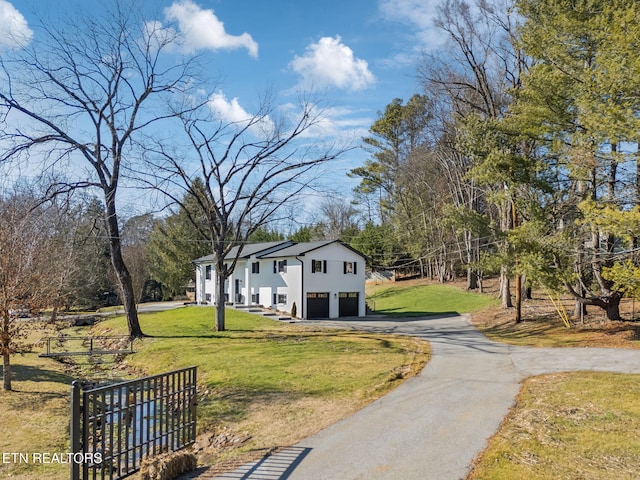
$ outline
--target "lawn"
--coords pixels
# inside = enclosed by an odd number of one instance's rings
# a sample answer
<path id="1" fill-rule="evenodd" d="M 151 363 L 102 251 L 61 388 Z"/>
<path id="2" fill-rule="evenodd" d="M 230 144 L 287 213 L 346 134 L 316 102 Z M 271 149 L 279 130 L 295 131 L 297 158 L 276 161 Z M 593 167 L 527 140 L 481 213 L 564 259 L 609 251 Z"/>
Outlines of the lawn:
<path id="1" fill-rule="evenodd" d="M 515 405 L 479 459 L 469 479 L 516 480 L 523 479 L 628 479 L 637 478 L 640 470 L 640 405 L 637 400 L 640 393 L 640 376 L 598 372 L 576 372 L 533 377 L 523 381 L 523 387 Z M 603 312 L 592 307 L 584 323 L 571 319 L 571 328 L 566 328 L 547 296 L 534 292 L 533 298 L 523 303 L 523 322 L 515 324 L 513 310 L 493 306 L 475 313 L 472 318 L 475 325 L 492 340 L 520 346 L 539 347 L 599 347 L 640 348 L 640 323 L 631 321 L 613 322 L 605 320 Z M 635 302 L 626 299 L 620 307 L 625 318 L 635 318 Z M 573 304 L 571 298 L 565 296 L 562 301 L 564 307 L 570 314 Z"/>
<path id="2" fill-rule="evenodd" d="M 367 304 L 377 313 L 381 313 L 393 317 L 404 317 L 451 314 L 457 314 L 474 312 L 491 305 L 496 305 L 499 301 L 488 295 L 483 295 L 473 292 L 467 292 L 455 286 L 442 284 L 406 283 L 399 282 L 389 285 L 373 285 L 368 287 Z"/>
<path id="3" fill-rule="evenodd" d="M 69 477 L 69 465 L 50 463 L 33 464 L 33 456 L 42 453 L 63 453 L 69 451 L 68 435 L 70 386 L 74 378 L 66 373 L 64 366 L 51 360 L 39 358 L 37 353 L 11 356 L 13 375 L 13 392 L 0 391 L 0 451 L 4 454 L 27 454 L 27 464 L 24 457 L 15 463 L 12 456 L 3 458 L 0 462 L 0 478 L 36 479 L 40 478 L 63 479 Z M 34 327 L 27 340 L 32 343 L 42 336 L 55 333 Z"/>
<path id="4" fill-rule="evenodd" d="M 143 331 L 150 336 L 136 343 L 136 354 L 127 356 L 127 367 L 142 374 L 152 374 L 197 364 L 200 393 L 198 411 L 199 431 L 223 432 L 241 442 L 242 448 L 212 452 L 209 461 L 218 461 L 239 455 L 291 444 L 353 412 L 397 386 L 402 380 L 417 373 L 428 360 L 428 342 L 413 338 L 323 329 L 277 321 L 240 311 L 228 310 L 226 319 L 227 331 L 220 332 L 213 331 L 214 309 L 210 307 L 188 307 L 140 316 Z M 94 334 L 119 334 L 127 331 L 123 317 L 101 321 Z"/>
<path id="5" fill-rule="evenodd" d="M 482 479 L 505 480 L 558 479 L 637 479 L 640 471 L 640 415 L 640 376 L 597 372 L 582 372 L 539 376 L 526 380 L 515 407 L 509 414 L 470 475 L 469 480 Z"/>
<path id="6" fill-rule="evenodd" d="M 122 378 L 152 374 L 192 365 L 198 365 L 199 400 L 198 413 L 199 431 L 225 435 L 229 441 L 222 448 L 209 451 L 202 459 L 209 461 L 242 461 L 279 446 L 288 445 L 352 413 L 390 390 L 422 368 L 430 356 L 428 343 L 418 339 L 313 328 L 276 321 L 229 309 L 227 316 L 227 332 L 213 332 L 214 310 L 209 307 L 189 307 L 164 312 L 140 315 L 141 326 L 149 337 L 135 343 L 136 352 L 120 364 L 109 363 L 109 357 L 88 361 L 77 357 L 78 366 L 38 357 L 36 352 L 12 358 L 15 367 L 14 392 L 0 392 L 0 431 L 13 433 L 0 437 L 1 452 L 29 453 L 68 451 L 68 426 L 70 383 L 79 376 Z M 68 479 L 68 465 L 46 465 L 11 461 L 0 465 L 0 477 Z M 127 332 L 124 317 L 116 317 L 101 322 L 92 330 L 93 334 L 118 334 Z M 74 328 L 69 333 L 79 335 L 82 329 Z"/>

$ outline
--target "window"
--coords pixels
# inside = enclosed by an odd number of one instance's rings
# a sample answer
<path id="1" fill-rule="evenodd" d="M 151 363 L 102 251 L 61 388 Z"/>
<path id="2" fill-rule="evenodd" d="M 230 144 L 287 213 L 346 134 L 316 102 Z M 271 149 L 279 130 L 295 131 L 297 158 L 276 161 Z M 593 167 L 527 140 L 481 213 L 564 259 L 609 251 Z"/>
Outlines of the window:
<path id="1" fill-rule="evenodd" d="M 208 302 L 206 303 L 211 302 L 211 295 L 210 293 L 206 293 L 205 296 L 205 301 Z"/>
<path id="2" fill-rule="evenodd" d="M 210 280 L 211 278 L 211 272 L 212 268 L 211 265 L 207 265 L 205 268 L 205 279 Z"/>
<path id="3" fill-rule="evenodd" d="M 252 294 L 252 303 L 257 304 L 259 304 L 259 293 L 254 293 L 256 294 Z"/>
<path id="4" fill-rule="evenodd" d="M 287 269 L 287 259 L 279 261 L 274 260 L 273 263 L 273 273 L 286 273 Z"/>
<path id="5" fill-rule="evenodd" d="M 312 260 L 312 273 L 327 273 L 327 262 L 325 259 L 324 261 L 320 260 Z"/>
<path id="6" fill-rule="evenodd" d="M 287 302 L 287 294 L 280 294 L 274 293 L 273 296 L 273 304 L 286 304 Z"/>
<path id="7" fill-rule="evenodd" d="M 253 262 L 251 265 L 251 273 L 254 274 L 258 274 L 261 272 L 259 271 L 260 263 L 258 262 Z"/>
<path id="8" fill-rule="evenodd" d="M 356 262 L 344 262 L 344 274 L 356 274 L 357 272 Z"/>

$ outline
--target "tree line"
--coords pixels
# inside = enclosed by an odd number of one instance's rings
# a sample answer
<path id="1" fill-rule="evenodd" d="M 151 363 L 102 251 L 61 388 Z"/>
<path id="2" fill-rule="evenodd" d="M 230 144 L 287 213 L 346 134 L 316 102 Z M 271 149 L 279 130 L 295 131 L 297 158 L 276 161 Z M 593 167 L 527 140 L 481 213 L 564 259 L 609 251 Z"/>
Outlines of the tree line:
<path id="1" fill-rule="evenodd" d="M 466 272 L 469 288 L 479 288 L 486 274 L 500 274 L 503 307 L 516 306 L 516 321 L 520 320 L 522 300 L 527 288 L 536 286 L 550 293 L 569 292 L 575 300 L 575 315 L 584 315 L 588 305 L 604 310 L 610 320 L 620 319 L 619 304 L 624 295 L 638 295 L 638 250 L 640 194 L 640 165 L 638 127 L 640 92 L 637 82 L 640 64 L 633 53 L 640 26 L 640 5 L 633 1 L 557 0 L 478 1 L 448 0 L 441 3 L 435 23 L 447 41 L 445 47 L 424 55 L 417 71 L 423 89 L 407 101 L 396 99 L 385 108 L 364 140 L 371 154 L 366 163 L 349 174 L 360 181 L 355 195 L 377 231 L 407 252 L 417 271 L 442 281 Z M 392 255 L 387 258 L 390 265 L 399 260 Z"/>

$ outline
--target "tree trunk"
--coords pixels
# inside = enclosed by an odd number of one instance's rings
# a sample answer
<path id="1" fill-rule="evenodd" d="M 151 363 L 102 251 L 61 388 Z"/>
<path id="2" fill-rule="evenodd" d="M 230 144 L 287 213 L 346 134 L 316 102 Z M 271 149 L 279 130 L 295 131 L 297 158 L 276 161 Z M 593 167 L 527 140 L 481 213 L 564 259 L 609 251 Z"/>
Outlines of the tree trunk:
<path id="1" fill-rule="evenodd" d="M 467 290 L 474 290 L 478 289 L 478 276 L 476 272 L 470 267 L 468 268 L 467 269 Z"/>
<path id="2" fill-rule="evenodd" d="M 619 307 L 622 296 L 618 294 L 613 294 L 615 295 L 610 296 L 607 302 L 606 307 L 606 311 L 607 319 L 616 321 L 621 320 L 620 311 Z"/>
<path id="3" fill-rule="evenodd" d="M 466 231 L 464 235 L 466 251 L 466 260 L 468 265 L 467 270 L 467 290 L 476 290 L 478 287 L 478 276 L 476 272 L 471 265 L 474 261 L 473 242 L 471 235 L 471 232 Z"/>
<path id="4" fill-rule="evenodd" d="M 501 290 L 502 308 L 509 308 L 513 307 L 510 290 L 510 280 L 506 273 L 506 267 L 501 267 L 501 280 L 500 282 Z"/>
<path id="5" fill-rule="evenodd" d="M 522 278 L 520 275 L 516 275 L 515 282 L 515 302 L 516 310 L 515 319 L 515 323 L 520 323 L 522 320 L 522 314 L 521 316 L 522 308 Z"/>
<path id="6" fill-rule="evenodd" d="M 7 352 L 7 346 L 4 346 L 5 352 L 3 355 L 3 389 L 6 391 L 12 391 L 11 373 L 10 356 Z"/>
<path id="7" fill-rule="evenodd" d="M 224 265 L 216 265 L 216 287 L 217 291 L 216 298 L 216 314 L 215 331 L 225 331 L 225 287 L 226 275 L 224 271 Z"/>
<path id="8" fill-rule="evenodd" d="M 139 338 L 144 336 L 140 326 L 137 311 L 135 295 L 132 280 L 123 258 L 121 244 L 118 222 L 115 205 L 115 191 L 110 195 L 106 195 L 107 202 L 106 209 L 106 216 L 107 230 L 109 234 L 109 242 L 112 264 L 116 273 L 121 288 L 123 305 L 125 310 L 130 336 Z"/>

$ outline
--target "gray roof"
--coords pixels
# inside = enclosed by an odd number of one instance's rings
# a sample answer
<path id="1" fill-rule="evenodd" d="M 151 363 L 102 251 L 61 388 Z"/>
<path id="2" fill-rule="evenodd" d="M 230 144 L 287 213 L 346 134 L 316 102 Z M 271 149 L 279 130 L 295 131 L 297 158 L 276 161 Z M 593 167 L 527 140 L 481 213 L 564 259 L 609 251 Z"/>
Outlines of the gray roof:
<path id="1" fill-rule="evenodd" d="M 242 249 L 240 258 L 247 258 L 253 255 L 260 258 L 273 258 L 297 256 L 303 256 L 307 253 L 333 243 L 338 243 L 358 254 L 365 258 L 365 255 L 339 240 L 331 240 L 296 243 L 287 239 L 287 241 L 267 242 L 252 244 L 245 244 Z M 214 255 L 210 254 L 199 258 L 192 262 L 196 264 L 203 263 L 211 263 L 214 259 Z M 230 251 L 225 258 L 231 260 L 235 258 L 240 247 L 235 245 Z"/>
<path id="2" fill-rule="evenodd" d="M 240 258 L 247 258 L 253 255 L 257 255 L 262 252 L 268 253 L 274 249 L 284 248 L 294 243 L 291 241 L 277 241 L 275 242 L 266 242 L 251 244 L 245 244 L 242 249 Z M 214 255 L 210 254 L 193 260 L 193 263 L 208 263 L 214 261 Z M 235 258 L 238 253 L 240 246 L 234 246 L 224 258 L 231 260 Z"/>
<path id="3" fill-rule="evenodd" d="M 297 243 L 276 251 L 267 253 L 259 256 L 261 258 L 269 258 L 289 256 L 300 256 L 329 244 L 336 242 L 336 240 L 331 240 L 327 241 L 323 241 L 307 242 Z"/>

